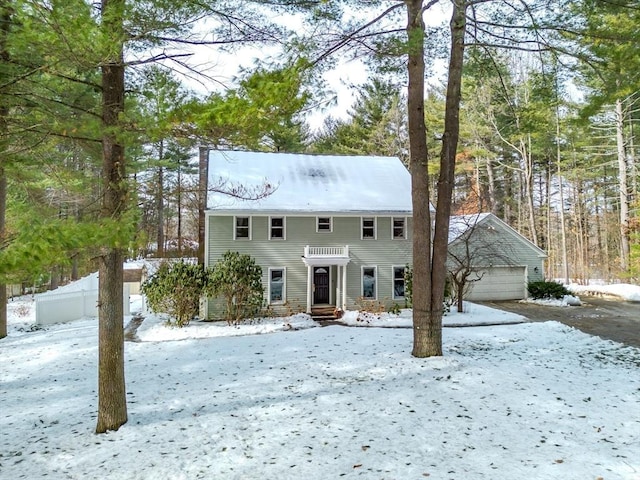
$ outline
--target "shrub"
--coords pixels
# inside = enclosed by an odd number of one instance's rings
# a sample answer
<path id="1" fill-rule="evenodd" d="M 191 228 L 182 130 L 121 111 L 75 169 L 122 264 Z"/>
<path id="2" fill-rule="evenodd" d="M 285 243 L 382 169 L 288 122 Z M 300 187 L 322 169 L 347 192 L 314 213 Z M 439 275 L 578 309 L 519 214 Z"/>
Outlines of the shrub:
<path id="1" fill-rule="evenodd" d="M 199 301 L 208 283 L 208 274 L 202 265 L 191 264 L 181 261 L 176 263 L 163 262 L 156 273 L 143 283 L 141 290 L 146 297 L 150 310 L 156 313 L 166 313 L 175 320 L 175 324 L 179 327 L 185 326 L 199 313 Z"/>
<path id="2" fill-rule="evenodd" d="M 559 283 L 550 281 L 539 281 L 528 283 L 528 291 L 533 299 L 560 299 L 569 294 L 570 293 L 565 286 Z"/>
<path id="3" fill-rule="evenodd" d="M 245 318 L 249 318 L 259 313 L 262 306 L 264 290 L 262 284 L 262 270 L 249 255 L 227 251 L 213 268 L 210 285 L 208 287 L 208 292 L 216 296 L 223 296 L 225 303 L 225 318 L 229 324 L 234 324 Z"/>

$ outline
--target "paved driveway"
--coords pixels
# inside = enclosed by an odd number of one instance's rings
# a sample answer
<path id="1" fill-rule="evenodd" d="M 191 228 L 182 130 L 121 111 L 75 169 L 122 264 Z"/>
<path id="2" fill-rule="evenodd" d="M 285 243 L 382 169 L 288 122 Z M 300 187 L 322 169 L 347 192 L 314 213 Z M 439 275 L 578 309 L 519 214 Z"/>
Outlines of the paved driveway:
<path id="1" fill-rule="evenodd" d="M 512 312 L 523 315 L 532 321 L 545 321 L 554 320 L 579 329 L 584 332 L 590 334 L 640 348 L 640 303 L 619 301 L 597 297 L 581 296 L 583 305 L 579 307 L 556 307 L 510 301 L 490 302 L 477 302 L 491 307 Z"/>

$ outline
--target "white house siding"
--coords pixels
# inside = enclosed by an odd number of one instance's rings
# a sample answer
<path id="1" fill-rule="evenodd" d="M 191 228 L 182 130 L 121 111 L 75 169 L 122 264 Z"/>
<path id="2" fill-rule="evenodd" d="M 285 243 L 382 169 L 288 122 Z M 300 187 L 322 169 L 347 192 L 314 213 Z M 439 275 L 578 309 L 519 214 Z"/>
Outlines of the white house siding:
<path id="1" fill-rule="evenodd" d="M 286 299 L 290 307 L 296 310 L 304 310 L 306 306 L 307 284 L 307 268 L 301 259 L 305 246 L 349 246 L 350 261 L 347 267 L 347 308 L 354 309 L 361 294 L 361 266 L 377 266 L 378 299 L 388 307 L 400 302 L 392 298 L 392 267 L 411 263 L 411 231 L 407 232 L 407 240 L 391 240 L 391 216 L 377 216 L 377 238 L 373 240 L 361 240 L 361 216 L 333 216 L 333 229 L 331 233 L 316 233 L 316 216 L 286 216 L 286 240 L 269 240 L 269 215 L 252 216 L 251 240 L 233 240 L 234 220 L 233 215 L 209 215 L 208 220 L 208 247 L 206 263 L 211 266 L 228 250 L 251 255 L 263 269 L 263 282 L 266 297 L 268 290 L 268 267 L 286 267 Z M 330 301 L 335 305 L 336 272 L 338 268 L 332 267 Z M 209 301 L 209 317 L 220 316 L 219 302 Z M 407 229 L 411 229 L 411 219 L 407 219 Z M 285 310 L 274 305 L 274 312 Z M 332 216 L 328 212 L 319 216 Z"/>

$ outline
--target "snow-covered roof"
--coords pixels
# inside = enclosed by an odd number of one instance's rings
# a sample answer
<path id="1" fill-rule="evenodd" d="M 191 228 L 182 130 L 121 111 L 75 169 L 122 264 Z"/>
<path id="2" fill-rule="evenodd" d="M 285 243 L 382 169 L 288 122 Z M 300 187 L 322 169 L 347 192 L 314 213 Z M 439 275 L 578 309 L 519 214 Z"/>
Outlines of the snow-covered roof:
<path id="1" fill-rule="evenodd" d="M 383 213 L 400 213 L 410 215 L 412 211 L 410 174 L 397 157 L 360 156 L 343 156 L 296 154 L 229 151 L 213 151 L 209 152 L 209 192 L 207 198 L 207 209 L 219 211 L 257 211 L 261 212 L 340 213 L 360 212 Z M 266 183 L 274 187 L 273 193 L 259 200 L 243 200 L 211 190 L 211 186 L 219 185 L 227 181 L 227 189 L 241 185 L 247 188 L 259 188 Z"/>
<path id="2" fill-rule="evenodd" d="M 448 239 L 449 243 L 453 242 L 482 221 L 490 214 L 488 213 L 482 213 L 478 214 L 460 215 L 450 217 L 450 222 Z"/>
<path id="3" fill-rule="evenodd" d="M 452 216 L 450 219 L 450 223 L 448 240 L 450 244 L 459 238 L 471 229 L 486 222 L 492 222 L 494 226 L 498 225 L 502 227 L 502 231 L 507 232 L 532 249 L 541 257 L 547 257 L 546 252 L 537 246 L 532 242 L 492 213 L 481 213 L 475 214 Z"/>

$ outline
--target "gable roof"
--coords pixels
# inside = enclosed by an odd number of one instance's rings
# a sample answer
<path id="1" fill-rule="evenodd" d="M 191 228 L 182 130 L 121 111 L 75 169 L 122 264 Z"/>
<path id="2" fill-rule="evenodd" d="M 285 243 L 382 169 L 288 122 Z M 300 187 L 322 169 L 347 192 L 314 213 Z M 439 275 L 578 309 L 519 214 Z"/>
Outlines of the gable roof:
<path id="1" fill-rule="evenodd" d="M 258 187 L 266 182 L 276 188 L 274 192 L 259 200 L 243 200 L 210 190 L 207 197 L 207 209 L 219 211 L 248 212 L 351 213 L 387 213 L 411 215 L 412 210 L 410 173 L 397 157 L 360 156 L 343 156 L 273 153 L 210 150 L 209 155 L 209 171 L 208 178 L 210 186 L 226 181 L 233 186 Z"/>
<path id="2" fill-rule="evenodd" d="M 533 250 L 537 256 L 547 258 L 546 252 L 518 232 L 506 223 L 492 213 L 481 213 L 476 214 L 453 216 L 450 219 L 449 235 L 448 240 L 450 245 L 459 239 L 467 232 L 472 229 L 477 225 L 488 224 L 499 227 L 504 232 L 512 236 L 524 245 Z"/>
<path id="3" fill-rule="evenodd" d="M 451 216 L 448 235 L 448 242 L 452 243 L 484 220 L 490 213 L 480 213 L 478 214 L 474 214 Z"/>

